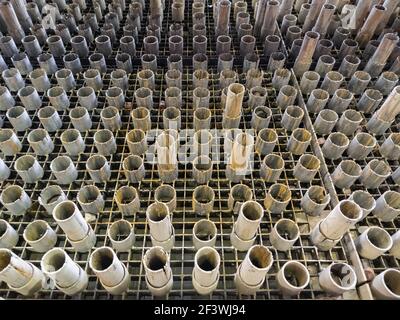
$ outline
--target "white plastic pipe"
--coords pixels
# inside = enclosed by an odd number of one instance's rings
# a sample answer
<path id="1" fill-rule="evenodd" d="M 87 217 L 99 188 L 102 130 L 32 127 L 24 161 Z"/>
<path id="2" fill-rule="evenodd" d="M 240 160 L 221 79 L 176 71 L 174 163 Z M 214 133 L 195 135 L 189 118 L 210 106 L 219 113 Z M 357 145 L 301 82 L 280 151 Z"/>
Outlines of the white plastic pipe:
<path id="1" fill-rule="evenodd" d="M 217 228 L 214 222 L 211 221 L 206 219 L 201 219 L 195 223 L 192 233 L 193 237 L 193 244 L 196 250 L 198 250 L 203 247 L 214 247 L 215 245 L 217 234 Z"/>
<path id="2" fill-rule="evenodd" d="M 378 275 L 374 278 L 371 284 L 371 289 L 374 295 L 377 299 L 392 300 L 400 300 L 400 271 L 395 269 L 390 268 L 383 271 Z"/>
<path id="3" fill-rule="evenodd" d="M 276 278 L 278 287 L 284 295 L 291 296 L 295 296 L 299 294 L 309 283 L 310 279 L 310 275 L 307 269 L 304 265 L 297 261 L 287 261 L 282 267 L 277 274 Z"/>
<path id="4" fill-rule="evenodd" d="M 376 259 L 387 251 L 392 247 L 393 243 L 392 239 L 387 231 L 379 227 L 374 226 L 367 229 L 355 240 L 355 244 L 358 252 L 361 257 L 372 260 Z"/>
<path id="5" fill-rule="evenodd" d="M 299 229 L 296 223 L 289 219 L 279 219 L 276 223 L 272 229 L 269 237 L 271 243 L 274 248 L 280 251 L 286 251 L 290 249 L 298 239 L 300 235 Z"/>
<path id="6" fill-rule="evenodd" d="M 321 232 L 329 239 L 338 239 L 360 220 L 363 214 L 362 210 L 355 202 L 348 200 L 344 200 L 339 202 L 339 203 L 328 215 L 321 223 L 320 228 Z"/>
<path id="7" fill-rule="evenodd" d="M 247 253 L 245 258 L 239 267 L 235 275 L 235 283 L 239 294 L 255 294 L 257 291 L 263 284 L 266 278 L 266 276 L 272 265 L 274 260 L 272 254 L 267 247 L 260 245 L 255 245 L 250 248 Z"/>
<path id="8" fill-rule="evenodd" d="M 29 262 L 25 261 L 8 249 L 0 249 L 0 281 L 6 282 L 11 288 L 20 292 L 21 289 L 26 287 L 37 276 L 40 283 L 42 275 L 39 269 Z"/>
<path id="9" fill-rule="evenodd" d="M 122 219 L 112 223 L 110 227 L 107 232 L 108 237 L 109 237 L 113 247 L 116 251 L 123 252 L 129 251 L 132 247 L 135 240 L 135 236 L 133 226 L 126 220 Z"/>
<path id="10" fill-rule="evenodd" d="M 16 246 L 17 243 L 19 238 L 17 231 L 9 224 L 6 220 L 0 219 L 0 248 L 4 248 L 11 249 Z"/>
<path id="11" fill-rule="evenodd" d="M 169 210 L 166 204 L 158 202 L 159 203 L 154 203 L 149 206 L 146 211 L 147 222 L 149 223 L 151 237 L 161 242 L 170 239 L 173 233 L 173 228 L 171 223 Z"/>
<path id="12" fill-rule="evenodd" d="M 87 236 L 89 229 L 89 225 L 85 220 L 82 214 L 79 210 L 77 206 L 71 201 L 67 200 L 60 203 L 54 208 L 53 213 L 54 218 L 57 223 L 65 233 L 69 239 L 73 241 L 77 241 L 81 240 Z"/>
<path id="13" fill-rule="evenodd" d="M 158 296 L 162 296 L 168 293 L 172 287 L 172 269 L 171 271 L 169 256 L 165 250 L 159 246 L 155 246 L 148 250 L 145 254 L 143 258 L 143 265 L 145 270 L 146 276 L 146 281 L 149 288 L 153 295 Z"/>
<path id="14" fill-rule="evenodd" d="M 395 258 L 400 259 L 400 231 L 397 231 L 396 233 L 392 235 L 393 246 L 392 247 L 390 250 L 390 254 L 395 257 Z"/>
<path id="15" fill-rule="evenodd" d="M 234 225 L 234 231 L 238 237 L 244 240 L 249 240 L 254 238 L 263 216 L 263 208 L 258 202 L 254 201 L 245 201 L 239 210 L 239 214 L 236 222 Z"/>
<path id="16" fill-rule="evenodd" d="M 53 248 L 42 257 L 41 264 L 41 269 L 49 278 L 53 280 L 58 289 L 69 295 L 73 295 L 79 293 L 87 287 L 88 281 L 86 272 L 75 262 L 71 259 L 65 251 L 60 248 Z"/>
<path id="17" fill-rule="evenodd" d="M 194 286 L 196 290 L 199 294 L 208 294 L 212 292 L 216 287 L 218 283 L 219 278 L 220 256 L 217 251 L 213 248 L 209 247 L 203 247 L 197 251 L 194 260 L 194 265 L 192 281 Z"/>
<path id="18" fill-rule="evenodd" d="M 322 289 L 326 292 L 333 295 L 340 295 L 351 290 L 355 289 L 357 281 L 357 277 L 355 272 L 353 268 L 349 265 L 345 263 L 340 262 L 338 263 L 334 262 L 326 268 L 320 272 L 319 277 L 319 283 Z"/>
<path id="19" fill-rule="evenodd" d="M 49 225 L 46 221 L 42 220 L 36 220 L 30 223 L 29 223 L 23 233 L 23 237 L 26 242 L 31 246 L 34 251 L 39 252 L 46 252 L 51 249 L 55 246 L 57 240 L 57 236 L 53 229 Z"/>
<path id="20" fill-rule="evenodd" d="M 114 287 L 121 283 L 125 276 L 126 271 L 126 267 L 122 263 L 112 249 L 104 246 L 97 249 L 90 255 L 89 262 L 90 267 L 99 278 L 102 284 L 107 287 Z"/>

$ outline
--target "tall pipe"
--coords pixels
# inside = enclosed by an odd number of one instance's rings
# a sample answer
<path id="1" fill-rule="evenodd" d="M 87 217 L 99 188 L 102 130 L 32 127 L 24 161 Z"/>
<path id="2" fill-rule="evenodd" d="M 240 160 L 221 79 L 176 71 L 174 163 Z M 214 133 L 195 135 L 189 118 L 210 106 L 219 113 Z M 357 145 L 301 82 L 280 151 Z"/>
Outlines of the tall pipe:
<path id="1" fill-rule="evenodd" d="M 355 40 L 359 43 L 360 47 L 360 48 L 364 49 L 367 44 L 371 39 L 373 36 L 375 32 L 377 27 L 384 17 L 387 10 L 384 6 L 379 5 L 375 5 L 372 9 L 367 19 L 362 27 L 358 33 Z"/>
<path id="2" fill-rule="evenodd" d="M 325 0 L 312 0 L 311 4 L 310 9 L 307 15 L 302 29 L 303 33 L 305 33 L 308 31 L 310 31 L 315 24 L 320 14 L 322 8 L 325 2 Z"/>

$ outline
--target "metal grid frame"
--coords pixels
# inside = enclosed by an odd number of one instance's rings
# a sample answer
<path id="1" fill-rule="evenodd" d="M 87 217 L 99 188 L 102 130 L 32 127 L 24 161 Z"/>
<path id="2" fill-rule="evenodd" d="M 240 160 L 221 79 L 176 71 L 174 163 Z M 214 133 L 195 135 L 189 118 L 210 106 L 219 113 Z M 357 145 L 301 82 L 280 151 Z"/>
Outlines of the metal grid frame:
<path id="1" fill-rule="evenodd" d="M 379 146 L 389 137 L 391 133 L 399 133 L 398 123 L 399 119 L 398 116 L 389 129 L 382 135 L 374 135 L 377 141 L 377 145 L 371 153 L 364 160 L 355 160 L 348 155 L 346 150 L 339 160 L 334 160 L 327 159 L 321 154 L 321 160 L 325 163 L 332 187 L 332 191 L 337 201 L 343 200 L 349 198 L 352 192 L 359 190 L 367 190 L 376 200 L 386 191 L 391 190 L 400 192 L 400 188 L 393 180 L 390 175 L 377 189 L 366 189 L 358 180 L 352 185 L 350 189 L 342 189 L 334 186 L 330 176 L 341 161 L 346 160 L 353 160 L 360 165 L 362 170 L 373 159 L 381 160 L 388 164 L 393 172 L 399 167 L 400 163 L 398 160 L 388 160 L 383 157 L 379 150 Z M 382 222 L 371 214 L 365 218 L 358 222 L 354 228 L 350 230 L 349 235 L 354 241 L 367 227 L 376 226 L 383 228 L 391 235 L 400 230 L 400 218 L 398 217 L 389 222 Z M 364 275 L 362 277 L 366 279 L 365 271 L 368 269 L 377 274 L 388 268 L 400 269 L 400 263 L 398 259 L 386 253 L 374 260 L 371 260 L 360 257 L 361 262 Z M 357 133 L 362 132 L 369 133 L 365 126 L 371 118 L 372 114 L 361 113 L 363 119 L 359 127 L 353 135 L 348 137 L 351 142 Z M 358 110 L 356 106 L 361 96 L 356 94 L 348 109 Z M 322 147 L 327 136 L 316 134 L 318 139 L 317 143 Z M 373 89 L 377 78 L 373 78 L 366 89 Z M 317 114 L 308 113 L 312 122 L 316 120 Z M 340 88 L 347 88 L 348 78 L 342 84 Z M 309 96 L 302 94 L 303 101 L 307 101 Z M 388 95 L 384 95 L 381 104 L 384 102 Z M 322 79 L 317 87 L 321 86 Z M 336 128 L 331 132 L 337 132 Z M 338 70 L 335 66 L 334 70 Z"/>
<path id="2" fill-rule="evenodd" d="M 274 112 L 269 128 L 275 128 L 279 136 L 279 142 L 275 149 L 275 153 L 279 154 L 285 159 L 285 169 L 279 181 L 291 186 L 293 199 L 284 213 L 277 215 L 266 212 L 266 217 L 262 221 L 256 242 L 265 244 L 273 251 L 275 262 L 269 273 L 269 277 L 255 298 L 260 299 L 277 299 L 282 297 L 276 286 L 275 274 L 286 261 L 295 259 L 305 264 L 310 272 L 311 278 L 310 284 L 298 297 L 302 299 L 315 299 L 329 297 L 319 288 L 317 273 L 334 261 L 341 261 L 351 263 L 345 249 L 346 245 L 343 241 L 328 252 L 321 252 L 311 244 L 308 235 L 318 219 L 305 216 L 300 207 L 300 200 L 311 184 L 299 183 L 293 176 L 292 170 L 299 157 L 287 152 L 286 147 L 288 133 L 279 125 L 282 113 L 275 105 L 276 92 L 271 86 L 271 74 L 266 73 L 262 84 L 269 89 L 268 104 Z M 35 184 L 23 185 L 12 166 L 19 155 L 32 152 L 27 143 L 27 132 L 17 133 L 24 147 L 17 156 L 5 157 L 5 161 L 12 171 L 10 178 L 0 185 L 1 190 L 8 184 L 20 184 L 33 199 L 33 206 L 29 213 L 21 217 L 3 215 L 18 232 L 21 237 L 14 251 L 23 258 L 38 265 L 42 254 L 32 252 L 22 238 L 22 233 L 28 223 L 38 218 L 44 219 L 56 230 L 58 237 L 56 246 L 66 249 L 71 258 L 89 273 L 89 287 L 74 299 L 150 299 L 151 295 L 146 286 L 141 259 L 144 253 L 151 245 L 148 228 L 145 218 L 145 208 L 153 202 L 155 188 L 161 184 L 155 165 L 146 163 L 146 177 L 141 183 L 133 185 L 140 191 L 141 209 L 134 218 L 126 218 L 135 227 L 136 239 L 134 248 L 128 253 L 118 253 L 118 256 L 127 267 L 131 276 L 130 290 L 122 296 L 111 296 L 103 289 L 87 263 L 89 253 L 75 253 L 62 231 L 51 218 L 44 217 L 44 209 L 38 205 L 37 198 L 43 187 L 55 183 L 49 168 L 51 160 L 65 152 L 59 140 L 60 130 L 55 133 L 49 133 L 55 145 L 54 152 L 48 156 L 37 158 L 46 171 L 42 180 Z M 173 223 L 176 234 L 176 244 L 171 253 L 171 265 L 174 276 L 174 285 L 168 299 L 199 298 L 192 287 L 191 274 L 195 250 L 191 245 L 191 230 L 197 218 L 193 213 L 191 206 L 191 195 L 196 184 L 191 180 L 191 164 L 179 164 L 179 177 L 173 184 L 177 191 L 178 208 L 173 214 Z M 211 297 L 215 299 L 229 299 L 238 298 L 233 281 L 233 277 L 245 254 L 238 252 L 227 244 L 235 217 L 227 208 L 227 198 L 232 185 L 225 177 L 225 164 L 214 164 L 213 177 L 208 184 L 214 188 L 216 195 L 214 210 L 209 218 L 217 224 L 218 234 L 216 247 L 221 255 L 221 278 L 217 288 Z M 108 183 L 97 184 L 106 201 L 104 211 L 92 225 L 97 236 L 96 247 L 110 244 L 105 233 L 109 224 L 121 218 L 112 194 L 120 187 L 128 184 L 121 170 L 122 159 L 130 153 L 124 140 L 126 132 L 133 128 L 130 117 L 134 90 L 138 87 L 137 72 L 141 68 L 137 68 L 129 75 L 129 88 L 126 93 L 127 104 L 120 112 L 123 124 L 122 128 L 115 133 L 118 148 L 117 153 L 107 158 L 111 166 L 112 178 Z M 97 153 L 93 143 L 93 136 L 96 130 L 102 128 L 100 117 L 101 108 L 105 105 L 105 91 L 110 85 L 110 69 L 103 77 L 103 89 L 97 93 L 99 107 L 90 112 L 93 123 L 92 129 L 82 135 L 86 145 L 85 152 L 77 157 L 71 157 L 78 169 L 79 175 L 77 181 L 66 188 L 61 186 L 69 199 L 74 200 L 80 187 L 86 184 L 91 184 L 89 175 L 85 171 L 85 162 L 89 156 Z M 271 247 L 269 241 L 269 232 L 273 224 L 282 217 L 294 219 L 300 227 L 301 236 L 292 250 L 287 253 L 278 252 Z M 222 117 L 216 60 L 212 58 L 209 63 L 212 120 L 211 127 L 220 129 Z M 191 103 L 191 59 L 184 59 L 183 87 L 182 128 L 191 128 L 193 119 Z M 255 154 L 254 163 L 255 171 L 242 182 L 252 187 L 254 199 L 262 204 L 269 185 L 260 179 L 259 172 L 261 158 Z M 156 105 L 162 101 L 165 87 L 164 76 L 166 65 L 165 56 L 160 56 L 156 78 L 157 89 L 153 93 L 153 98 Z M 47 289 L 38 293 L 35 297 L 41 299 L 70 299 L 58 290 Z M 151 111 L 153 128 L 162 128 L 162 108 Z M 76 91 L 84 82 L 82 72 L 77 78 L 77 85 L 74 91 L 67 92 L 73 108 L 77 103 Z M 0 287 L 0 296 L 9 299 L 19 299 L 23 297 L 9 290 L 4 283 Z M 246 107 L 240 128 L 250 130 L 251 110 Z M 212 8 L 207 6 L 207 17 L 208 33 L 213 36 L 212 19 Z M 72 127 L 69 121 L 68 111 L 59 113 L 63 123 L 62 130 Z M 33 121 L 32 128 L 41 127 L 36 111 L 29 113 Z M 311 183 L 324 186 L 323 174 L 319 173 Z M 166 29 L 170 21 L 170 9 L 167 5 L 164 21 Z M 160 43 L 164 55 L 168 54 L 166 41 Z M 237 38 L 233 42 L 233 53 L 239 50 Z M 191 20 L 191 7 L 185 17 L 186 22 Z M 109 67 L 114 65 L 113 59 L 106 59 Z M 83 68 L 88 69 L 88 62 L 82 59 Z M 308 153 L 315 153 L 314 145 L 308 148 Z M 43 94 L 43 106 L 48 105 L 48 100 Z M 261 60 L 261 68 L 266 69 L 266 62 Z M 63 67 L 62 61 L 56 60 L 59 68 Z M 257 50 L 262 52 L 262 44 L 258 43 Z M 11 127 L 6 119 L 3 127 Z M 358 293 L 352 292 L 351 297 L 356 298 Z M 237 60 L 234 67 L 240 72 Z M 56 81 L 53 76 L 50 81 L 54 85 Z M 142 53 L 142 49 L 137 48 L 138 54 Z M 37 63 L 32 61 L 33 66 L 37 68 Z M 207 49 L 212 53 L 214 47 Z M 245 75 L 240 76 L 242 83 Z M 249 3 L 248 12 L 252 10 Z"/>

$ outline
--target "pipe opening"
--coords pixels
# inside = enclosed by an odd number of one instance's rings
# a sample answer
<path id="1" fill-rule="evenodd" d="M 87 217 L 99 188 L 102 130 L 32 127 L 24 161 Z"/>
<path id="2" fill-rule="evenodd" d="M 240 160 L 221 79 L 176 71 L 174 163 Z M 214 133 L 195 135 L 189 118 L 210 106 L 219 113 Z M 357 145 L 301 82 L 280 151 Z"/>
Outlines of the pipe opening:
<path id="1" fill-rule="evenodd" d="M 133 202 L 134 200 L 138 198 L 138 194 L 135 188 L 133 187 L 127 186 L 123 186 L 116 191 L 115 196 L 116 201 L 121 204 L 129 204 Z"/>
<path id="2" fill-rule="evenodd" d="M 105 35 L 101 35 L 97 37 L 96 36 L 95 42 L 98 44 L 104 44 L 108 42 L 110 42 L 110 40 L 109 36 Z"/>
<path id="3" fill-rule="evenodd" d="M 383 279 L 386 286 L 391 292 L 398 296 L 400 296 L 400 272 L 396 270 L 391 270 L 389 269 L 384 275 Z M 0 265 L 0 269 L 1 271 L 1 267 Z"/>
<path id="4" fill-rule="evenodd" d="M 4 70 L 2 74 L 3 78 L 10 79 L 8 78 L 12 78 L 20 74 L 18 70 L 15 68 L 12 68 Z"/>
<path id="5" fill-rule="evenodd" d="M 116 60 L 119 62 L 125 63 L 129 61 L 130 61 L 131 58 L 129 54 L 122 52 L 124 53 L 120 53 L 116 55 Z"/>
<path id="6" fill-rule="evenodd" d="M 24 237 L 27 241 L 32 242 L 37 241 L 43 238 L 47 232 L 47 226 L 48 226 L 46 222 L 42 220 L 37 220 L 28 224 L 28 225 L 24 231 Z"/>
<path id="7" fill-rule="evenodd" d="M 168 62 L 173 63 L 178 63 L 182 61 L 182 56 L 178 54 L 170 54 L 168 58 L 167 59 Z"/>
<path id="8" fill-rule="evenodd" d="M 246 218 L 251 221 L 256 221 L 261 219 L 263 215 L 263 210 L 262 208 L 257 202 L 253 201 L 247 201 L 242 205 L 241 210 L 241 211 Z"/>
<path id="9" fill-rule="evenodd" d="M 368 81 L 368 83 L 371 79 L 371 77 L 368 72 L 363 71 L 357 71 L 354 73 L 354 77 L 358 79 L 364 81 Z M 369 90 L 371 90 L 370 88 Z"/>
<path id="10" fill-rule="evenodd" d="M 27 86 L 19 90 L 18 95 L 21 97 L 28 97 L 36 92 L 36 89 L 34 87 L 30 86 Z"/>
<path id="11" fill-rule="evenodd" d="M 12 130 L 10 129 L 3 129 L 1 130 L 0 131 L 0 142 L 5 142 L 9 140 L 13 137 L 14 134 Z"/>
<path id="12" fill-rule="evenodd" d="M 343 113 L 344 117 L 350 121 L 359 123 L 360 122 L 362 121 L 362 116 L 360 112 L 350 109 L 348 109 Z"/>
<path id="13" fill-rule="evenodd" d="M 330 267 L 330 273 L 331 277 L 335 284 L 342 288 L 351 288 L 353 287 L 356 280 L 356 276 L 354 272 L 351 267 L 344 263 L 333 263 Z"/>
<path id="14" fill-rule="evenodd" d="M 308 191 L 308 196 L 314 203 L 319 204 L 327 204 L 328 201 L 329 203 L 330 198 L 323 187 L 317 186 L 311 186 Z"/>
<path id="15" fill-rule="evenodd" d="M 60 156 L 56 158 L 51 162 L 51 170 L 58 173 L 62 172 L 68 169 L 72 163 L 72 161 L 69 157 L 65 156 Z"/>
<path id="16" fill-rule="evenodd" d="M 207 156 L 198 156 L 200 157 L 196 157 L 193 162 L 193 166 L 199 171 L 207 171 L 211 169 L 212 167 L 212 163 L 211 159 Z"/>
<path id="17" fill-rule="evenodd" d="M 249 257 L 251 262 L 256 268 L 260 269 L 264 269 L 270 266 L 273 260 L 272 254 L 271 253 L 266 247 L 259 245 L 252 247 L 249 252 Z"/>
<path id="18" fill-rule="evenodd" d="M 294 240 L 298 238 L 299 236 L 299 229 L 297 225 L 294 221 L 287 219 L 281 219 L 276 223 L 275 228 L 279 236 L 284 239 L 289 240 Z"/>
<path id="19" fill-rule="evenodd" d="M 72 74 L 71 70 L 67 69 L 61 69 L 56 72 L 56 78 L 60 78 L 65 79 L 69 78 Z"/>
<path id="20" fill-rule="evenodd" d="M 273 184 L 269 189 L 269 193 L 274 200 L 278 202 L 282 202 L 283 203 L 289 201 L 291 198 L 291 192 L 289 188 L 285 185 L 281 184 Z"/>
<path id="21" fill-rule="evenodd" d="M 118 80 L 124 79 L 126 76 L 126 71 L 124 70 L 118 69 L 111 72 L 111 79 Z M 143 57 L 145 56 L 144 54 Z"/>
<path id="22" fill-rule="evenodd" d="M 142 61 L 149 63 L 156 61 L 157 61 L 157 57 L 153 54 L 143 54 L 141 58 L 142 58 Z"/>
<path id="23" fill-rule="evenodd" d="M 204 80 L 209 78 L 209 74 L 206 70 L 198 69 L 193 72 L 193 77 L 198 80 Z"/>
<path id="24" fill-rule="evenodd" d="M 263 106 L 259 106 L 254 109 L 254 111 L 255 115 L 259 118 L 264 119 L 268 119 L 272 116 L 272 112 L 270 108 Z"/>
<path id="25" fill-rule="evenodd" d="M 266 97 L 268 94 L 267 89 L 265 87 L 257 86 L 250 89 L 250 93 L 252 96 L 259 97 Z"/>
<path id="26" fill-rule="evenodd" d="M 4 220 L 0 220 L 0 240 L 3 237 L 8 229 L 8 226 L 6 221 Z"/>
<path id="27" fill-rule="evenodd" d="M 128 157 L 124 159 L 123 164 L 125 170 L 132 171 L 138 170 L 143 164 L 143 160 L 140 156 L 134 155 L 129 155 Z"/>
<path id="28" fill-rule="evenodd" d="M 265 156 L 264 161 L 265 166 L 273 170 L 283 170 L 285 165 L 284 161 L 280 156 L 272 154 L 268 154 L 270 155 Z"/>
<path id="29" fill-rule="evenodd" d="M 299 128 L 295 130 L 292 135 L 294 139 L 295 139 L 300 142 L 307 142 L 311 141 L 311 134 L 308 130 L 300 128 Z"/>
<path id="30" fill-rule="evenodd" d="M 330 81 L 335 82 L 342 82 L 344 78 L 343 75 L 336 71 L 329 71 L 326 75 L 326 76 Z"/>
<path id="31" fill-rule="evenodd" d="M 302 119 L 304 115 L 304 112 L 300 107 L 296 106 L 288 106 L 286 109 L 287 114 L 292 117 L 298 119 Z"/>
<path id="32" fill-rule="evenodd" d="M 7 112 L 8 119 L 9 118 L 16 119 L 21 116 L 21 115 L 25 113 L 25 108 L 21 106 L 17 106 L 10 108 Z"/>
<path id="33" fill-rule="evenodd" d="M 289 262 L 285 264 L 284 269 L 284 274 L 285 280 L 292 286 L 301 288 L 308 284 L 309 279 L 309 275 L 307 269 L 301 264 L 299 263 Z"/>
<path id="34" fill-rule="evenodd" d="M 76 207 L 74 203 L 71 201 L 63 201 L 57 205 L 53 211 L 54 218 L 61 221 L 63 220 L 67 220 L 68 219 L 75 214 Z"/>
<path id="35" fill-rule="evenodd" d="M 152 270 L 153 271 L 157 271 L 165 268 L 167 264 L 168 259 L 167 255 L 164 250 L 161 250 L 158 248 L 153 247 L 153 248 L 146 252 L 144 262 L 148 269 Z"/>
<path id="36" fill-rule="evenodd" d="M 359 177 L 361 174 L 362 170 L 360 166 L 355 162 L 351 160 L 343 160 L 339 165 L 343 172 L 348 175 L 354 177 Z"/>
<path id="37" fill-rule="evenodd" d="M 346 100 L 351 100 L 353 97 L 353 95 L 349 90 L 345 89 L 338 89 L 337 91 L 336 89 L 335 95 L 340 98 Z"/>
<path id="38" fill-rule="evenodd" d="M 94 142 L 97 143 L 106 143 L 112 141 L 114 137 L 111 131 L 107 129 L 103 129 L 96 132 L 94 136 Z"/>
<path id="39" fill-rule="evenodd" d="M 165 219 L 169 214 L 168 208 L 165 204 L 155 202 L 157 203 L 154 203 L 148 207 L 147 212 L 148 219 L 153 222 L 159 222 Z"/>
<path id="40" fill-rule="evenodd" d="M 138 143 L 144 141 L 145 138 L 145 134 L 143 130 L 139 129 L 134 129 L 130 131 L 129 131 L 127 135 L 127 141 L 131 142 L 132 143 Z"/>
<path id="41" fill-rule="evenodd" d="M 71 43 L 73 44 L 77 44 L 86 43 L 86 41 L 84 37 L 79 35 L 75 36 L 71 38 Z"/>
<path id="42" fill-rule="evenodd" d="M 56 86 L 51 88 L 47 91 L 47 95 L 52 98 L 60 97 L 60 96 L 64 94 L 64 91 L 62 87 Z"/>
<path id="43" fill-rule="evenodd" d="M 383 161 L 380 161 L 376 159 L 373 159 L 369 164 L 370 169 L 376 174 L 382 176 L 386 177 L 390 175 L 391 171 L 390 167 Z"/>
<path id="44" fill-rule="evenodd" d="M 330 65 L 335 63 L 335 58 L 331 57 L 333 56 L 326 55 L 324 55 L 320 57 L 321 62 L 325 64 L 329 64 Z"/>
<path id="45" fill-rule="evenodd" d="M 29 74 L 31 75 L 29 75 L 31 79 L 35 79 L 46 76 L 46 73 L 44 69 L 40 68 L 34 70 Z"/>
<path id="46" fill-rule="evenodd" d="M 383 95 L 380 91 L 373 89 L 367 89 L 365 92 L 366 96 L 372 100 L 377 101 L 379 101 L 383 99 Z"/>
<path id="47" fill-rule="evenodd" d="M 350 64 L 357 65 L 359 65 L 361 61 L 357 56 L 352 55 L 348 55 L 343 59 Z"/>
<path id="48" fill-rule="evenodd" d="M 330 134 L 329 138 L 333 144 L 339 147 L 344 147 L 349 145 L 349 140 L 347 136 L 342 133 L 338 132 L 337 132 Z"/>
<path id="49" fill-rule="evenodd" d="M 88 159 L 86 164 L 88 169 L 91 170 L 99 170 L 103 168 L 106 164 L 107 162 L 105 157 L 100 155 L 93 155 Z"/>
<path id="50" fill-rule="evenodd" d="M 210 109 L 204 108 L 199 108 L 194 111 L 194 117 L 200 120 L 206 120 L 210 118 L 211 117 L 211 113 Z"/>
<path id="51" fill-rule="evenodd" d="M 148 69 L 144 69 L 144 70 L 139 71 L 138 76 L 139 79 L 144 80 L 149 80 L 153 78 L 154 78 L 154 72 L 152 70 Z"/>
<path id="52" fill-rule="evenodd" d="M 75 129 L 68 129 L 62 133 L 61 138 L 62 143 L 70 143 L 77 142 L 78 138 L 79 140 L 80 135 L 79 131 Z"/>
<path id="53" fill-rule="evenodd" d="M 63 193 L 62 189 L 59 186 L 55 185 L 51 185 L 53 186 L 49 186 L 42 190 L 42 191 L 40 194 L 40 196 L 42 203 L 49 205 L 50 205 L 58 201 L 62 195 Z"/>
<path id="54" fill-rule="evenodd" d="M 94 95 L 94 89 L 91 87 L 84 87 L 80 88 L 77 92 L 78 97 L 86 98 L 92 96 L 90 95 Z"/>
<path id="55" fill-rule="evenodd" d="M 196 187 L 193 194 L 193 198 L 198 202 L 202 204 L 208 204 L 213 202 L 215 197 L 214 191 L 211 187 L 207 186 L 200 186 Z"/>
<path id="56" fill-rule="evenodd" d="M 358 133 L 355 138 L 356 138 L 356 140 L 360 145 L 373 148 L 376 144 L 377 143 L 375 138 L 371 135 L 367 133 Z"/>
<path id="57" fill-rule="evenodd" d="M 356 190 L 352 195 L 352 200 L 362 208 L 362 209 L 370 211 L 371 210 L 375 207 L 375 203 L 374 197 L 367 192 L 362 190 Z"/>
<path id="58" fill-rule="evenodd" d="M 180 79 L 182 75 L 180 71 L 176 69 L 172 69 L 167 71 L 165 76 L 166 76 L 167 79 L 174 80 L 178 80 Z M 197 88 L 194 90 L 199 89 L 201 88 Z"/>
<path id="59" fill-rule="evenodd" d="M 195 223 L 193 230 L 194 234 L 196 238 L 202 241 L 208 241 L 215 237 L 217 233 L 217 231 L 216 227 L 214 223 L 208 220 L 203 219 Z"/>
<path id="60" fill-rule="evenodd" d="M 120 220 L 115 222 L 110 226 L 109 232 L 109 236 L 111 240 L 116 241 L 122 241 L 126 239 L 131 235 L 132 229 L 131 225 L 128 221 L 124 220 Z"/>
<path id="61" fill-rule="evenodd" d="M 243 202 L 250 201 L 252 197 L 252 193 L 251 189 L 247 186 L 242 184 L 238 184 L 234 186 L 233 186 L 231 190 L 231 195 L 235 202 Z"/>
<path id="62" fill-rule="evenodd" d="M 119 112 L 117 108 L 113 106 L 111 106 L 104 108 L 101 112 L 101 118 L 103 118 L 105 120 L 110 120 L 114 118 L 118 115 L 119 115 Z"/>
<path id="63" fill-rule="evenodd" d="M 320 118 L 326 122 L 336 123 L 337 122 L 339 117 L 338 116 L 336 112 L 332 110 L 326 109 L 320 111 L 319 116 L 322 117 Z"/>
<path id="64" fill-rule="evenodd" d="M 38 113 L 38 117 L 41 119 L 48 119 L 50 118 L 57 113 L 56 109 L 50 106 L 46 106 L 48 107 L 44 107 L 40 109 L 39 109 Z"/>
<path id="65" fill-rule="evenodd" d="M 18 171 L 27 171 L 33 167 L 36 162 L 36 158 L 31 155 L 24 155 L 17 159 L 15 163 L 15 169 Z"/>
<path id="66" fill-rule="evenodd" d="M 219 265 L 220 259 L 218 254 L 214 249 L 205 247 L 205 248 L 200 249 L 196 254 L 196 262 L 200 269 L 207 272 L 213 271 L 215 269 L 219 267 Z"/>
<path id="67" fill-rule="evenodd" d="M 318 81 L 320 79 L 320 75 L 316 72 L 312 71 L 307 71 L 304 75 L 304 76 L 307 80 L 314 81 Z"/>
<path id="68" fill-rule="evenodd" d="M 144 119 L 148 118 L 150 113 L 148 109 L 144 107 L 138 107 L 132 111 L 132 114 L 133 118 L 138 119 Z"/>
<path id="69" fill-rule="evenodd" d="M 0 249 L 0 272 L 1 272 L 8 267 L 8 266 L 11 262 L 12 254 L 8 249 Z"/>
<path id="70" fill-rule="evenodd" d="M 21 187 L 17 186 L 10 186 L 5 189 L 4 190 L 1 195 L 1 199 L 4 204 L 11 204 L 17 201 L 18 200 L 20 200 L 23 194 L 23 190 Z"/>
<path id="71" fill-rule="evenodd" d="M 92 203 L 97 200 L 100 195 L 101 197 L 100 191 L 96 186 L 92 185 L 88 185 L 83 187 L 79 190 L 77 197 L 80 203 L 84 204 L 88 204 Z"/>
<path id="72" fill-rule="evenodd" d="M 352 201 L 346 200 L 342 200 L 339 205 L 340 211 L 344 216 L 352 220 L 358 220 L 362 215 L 362 213 L 358 205 Z"/>
<path id="73" fill-rule="evenodd" d="M 367 234 L 367 238 L 371 243 L 371 244 L 379 249 L 384 250 L 386 251 L 390 249 L 393 243 L 393 242 L 388 232 L 378 227 L 372 227 L 368 229 Z"/>
<path id="74" fill-rule="evenodd" d="M 300 164 L 305 168 L 309 170 L 319 170 L 320 166 L 320 160 L 315 156 L 307 154 L 303 155 L 302 155 L 299 160 Z"/>
<path id="75" fill-rule="evenodd" d="M 91 267 L 96 271 L 102 271 L 107 270 L 113 263 L 114 259 L 114 255 L 113 250 L 107 247 L 103 247 L 98 249 L 93 252 L 90 258 L 91 263 Z"/>
<path id="76" fill-rule="evenodd" d="M 152 91 L 149 88 L 145 87 L 140 87 L 142 88 L 138 88 L 135 92 L 135 95 L 139 98 L 144 98 L 142 99 L 149 97 L 153 96 L 152 95 Z"/>
<path id="77" fill-rule="evenodd" d="M 383 196 L 386 202 L 390 207 L 395 209 L 398 210 L 400 209 L 400 195 L 398 192 L 392 191 L 386 191 Z"/>

